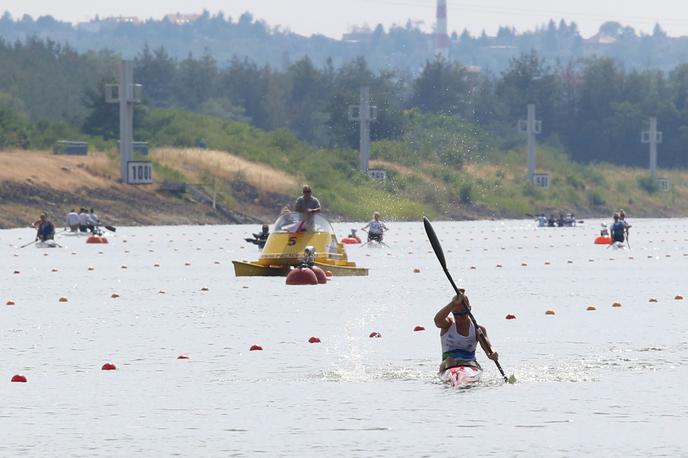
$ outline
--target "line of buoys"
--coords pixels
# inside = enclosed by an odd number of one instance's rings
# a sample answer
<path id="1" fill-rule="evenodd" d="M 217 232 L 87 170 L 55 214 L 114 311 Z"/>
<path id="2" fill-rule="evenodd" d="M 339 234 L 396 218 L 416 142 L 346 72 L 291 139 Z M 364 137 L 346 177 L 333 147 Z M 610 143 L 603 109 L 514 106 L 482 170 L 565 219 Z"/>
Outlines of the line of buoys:
<path id="1" fill-rule="evenodd" d="M 102 365 L 101 370 L 105 371 L 109 371 L 116 370 L 117 368 L 115 364 L 111 362 L 107 362 Z"/>

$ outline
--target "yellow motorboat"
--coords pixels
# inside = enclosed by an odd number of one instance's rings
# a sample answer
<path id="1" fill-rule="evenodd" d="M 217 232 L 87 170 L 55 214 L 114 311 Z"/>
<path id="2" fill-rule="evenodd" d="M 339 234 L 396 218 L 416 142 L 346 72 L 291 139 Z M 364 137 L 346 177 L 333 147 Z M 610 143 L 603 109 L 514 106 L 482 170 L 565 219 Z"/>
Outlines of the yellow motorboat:
<path id="1" fill-rule="evenodd" d="M 335 276 L 368 276 L 368 268 L 359 267 L 353 262 L 349 261 L 343 244 L 338 242 L 331 224 L 320 214 L 314 214 L 312 227 L 305 229 L 301 213 L 288 212 L 281 215 L 276 221 L 273 228 L 257 261 L 235 260 L 233 262 L 236 276 L 286 276 L 293 266 L 297 266 L 303 262 L 305 249 L 310 246 L 315 251 L 314 264 L 326 271 L 330 271 Z"/>

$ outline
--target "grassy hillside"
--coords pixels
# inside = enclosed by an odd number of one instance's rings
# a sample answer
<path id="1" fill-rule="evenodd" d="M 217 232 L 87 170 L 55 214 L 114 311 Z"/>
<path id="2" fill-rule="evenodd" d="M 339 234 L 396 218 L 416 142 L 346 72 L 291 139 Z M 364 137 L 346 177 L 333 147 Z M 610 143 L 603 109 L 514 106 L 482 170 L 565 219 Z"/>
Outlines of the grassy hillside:
<path id="1" fill-rule="evenodd" d="M 156 184 L 147 186 L 125 186 L 118 183 L 119 167 L 113 143 L 98 143 L 106 150 L 83 157 L 60 156 L 38 151 L 0 151 L 0 210 L 4 216 L 2 227 L 31 223 L 41 210 L 49 210 L 58 221 L 71 207 L 94 207 L 113 224 L 156 224 L 242 222 L 271 222 L 283 205 L 292 205 L 303 183 L 310 183 L 331 219 L 365 220 L 376 210 L 387 220 L 419 220 L 423 214 L 434 218 L 459 219 L 522 217 L 539 213 L 574 212 L 581 217 L 609 215 L 614 209 L 623 208 L 632 216 L 688 216 L 688 172 L 660 170 L 660 175 L 671 178 L 671 191 L 661 193 L 648 178 L 648 171 L 601 164 L 582 165 L 571 162 L 563 152 L 548 146 L 538 148 L 538 171 L 550 173 L 552 187 L 546 191 L 526 182 L 526 149 L 501 150 L 497 141 L 476 128 L 453 119 L 408 113 L 407 128 L 399 139 L 373 143 L 371 167 L 387 170 L 387 182 L 375 182 L 357 171 L 357 152 L 350 150 L 323 150 L 301 143 L 285 129 L 266 133 L 245 124 L 189 113 L 161 109 L 146 117 L 146 124 L 137 133 L 137 138 L 146 138 L 154 146 L 151 153 Z M 210 194 L 216 193 L 218 205 L 230 212 L 221 213 L 189 194 L 172 194 L 159 189 L 163 180 L 188 182 Z M 201 140 L 210 145 L 210 149 L 188 148 Z"/>

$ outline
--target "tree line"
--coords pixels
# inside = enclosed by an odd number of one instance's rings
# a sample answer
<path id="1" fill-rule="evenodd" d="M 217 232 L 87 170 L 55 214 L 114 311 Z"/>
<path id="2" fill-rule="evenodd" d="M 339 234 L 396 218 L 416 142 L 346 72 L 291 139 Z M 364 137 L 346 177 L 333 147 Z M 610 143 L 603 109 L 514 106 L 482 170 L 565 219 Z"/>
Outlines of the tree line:
<path id="1" fill-rule="evenodd" d="M 665 138 L 659 153 L 660 167 L 687 166 L 684 146 L 688 141 L 688 64 L 679 65 L 670 71 L 626 69 L 617 61 L 601 56 L 552 65 L 535 51 L 512 58 L 501 73 L 479 72 L 467 66 L 438 59 L 427 61 L 418 75 L 403 71 L 372 70 L 364 58 L 357 58 L 337 68 L 330 62 L 318 67 L 307 56 L 280 70 L 243 58 L 235 58 L 222 67 L 209 52 L 177 60 L 163 48 L 144 45 L 134 60 L 134 80 L 144 85 L 144 101 L 134 119 L 145 119 L 147 107 L 174 108 L 247 123 L 264 130 L 290 129 L 297 137 L 316 146 L 336 149 L 358 147 L 358 126 L 347 118 L 349 106 L 358 104 L 360 86 L 369 85 L 373 105 L 378 106 L 378 119 L 370 125 L 373 141 L 406 139 L 408 132 L 434 116 L 445 116 L 492 134 L 503 150 L 519 146 L 525 141 L 515 128 L 519 119 L 525 118 L 527 104 L 534 103 L 543 128 L 539 140 L 562 148 L 573 160 L 586 163 L 595 161 L 644 166 L 648 163 L 647 147 L 639 141 L 649 116 L 656 116 Z M 15 43 L 0 42 L 0 147 L 25 146 L 48 141 L 54 136 L 79 133 L 106 138 L 117 138 L 117 106 L 104 103 L 103 85 L 115 81 L 118 58 L 111 53 L 79 53 L 68 46 L 36 39 Z"/>

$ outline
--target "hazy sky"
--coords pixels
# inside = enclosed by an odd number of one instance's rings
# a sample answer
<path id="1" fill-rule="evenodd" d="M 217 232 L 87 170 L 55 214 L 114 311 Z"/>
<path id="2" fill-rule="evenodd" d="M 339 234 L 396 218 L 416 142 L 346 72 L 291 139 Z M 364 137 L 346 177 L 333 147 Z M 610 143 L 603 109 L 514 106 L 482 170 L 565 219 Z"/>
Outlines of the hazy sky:
<path id="1" fill-rule="evenodd" d="M 405 24 L 407 20 L 422 21 L 426 30 L 430 30 L 434 22 L 435 0 L 200 0 L 192 1 L 184 0 L 0 0 L 0 12 L 8 11 L 16 18 L 26 14 L 36 17 L 49 14 L 58 19 L 73 22 L 87 21 L 97 15 L 104 17 L 115 15 L 136 16 L 143 19 L 152 17 L 158 19 L 168 13 L 200 13 L 204 8 L 213 13 L 221 11 L 235 19 L 246 10 L 273 26 L 280 25 L 300 34 L 308 35 L 318 33 L 338 38 L 353 26 L 367 24 L 374 26 L 380 22 L 386 27 L 394 23 Z M 473 34 L 479 34 L 484 28 L 489 35 L 494 35 L 500 25 L 515 26 L 518 31 L 531 30 L 552 18 L 576 22 L 584 37 L 595 33 L 603 21 L 615 20 L 634 28 L 639 32 L 650 33 L 657 21 L 671 36 L 688 35 L 688 4 L 681 0 L 501 0 L 448 0 L 448 30 L 461 32 L 465 27 Z"/>

